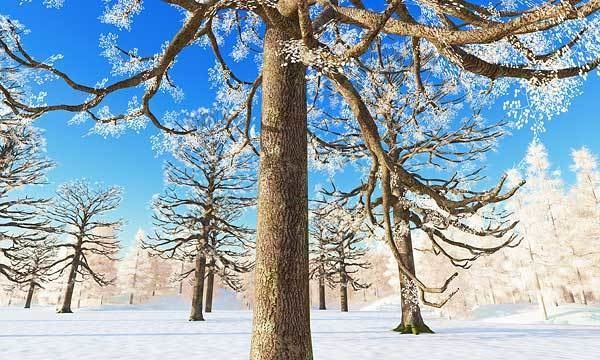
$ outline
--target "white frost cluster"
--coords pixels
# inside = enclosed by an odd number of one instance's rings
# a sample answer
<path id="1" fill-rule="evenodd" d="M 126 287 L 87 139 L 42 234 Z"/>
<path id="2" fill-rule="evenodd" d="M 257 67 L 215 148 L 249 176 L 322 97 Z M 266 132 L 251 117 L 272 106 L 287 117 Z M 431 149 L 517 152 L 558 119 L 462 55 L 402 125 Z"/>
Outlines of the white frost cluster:
<path id="1" fill-rule="evenodd" d="M 132 22 L 134 16 L 140 13 L 143 9 L 143 0 L 102 0 L 107 4 L 104 12 L 100 18 L 101 22 L 113 25 L 120 29 L 130 30 Z M 114 3 L 111 5 L 107 3 Z"/>

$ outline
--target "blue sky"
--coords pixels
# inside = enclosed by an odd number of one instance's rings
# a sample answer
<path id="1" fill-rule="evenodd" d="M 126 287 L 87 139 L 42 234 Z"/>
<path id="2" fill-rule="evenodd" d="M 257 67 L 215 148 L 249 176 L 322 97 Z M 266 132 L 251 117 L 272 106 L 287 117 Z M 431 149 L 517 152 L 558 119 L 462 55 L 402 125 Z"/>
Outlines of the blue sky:
<path id="1" fill-rule="evenodd" d="M 152 126 L 138 133 L 130 131 L 118 138 L 105 138 L 95 135 L 88 135 L 90 124 L 68 125 L 71 114 L 53 113 L 39 120 L 37 125 L 45 130 L 49 155 L 59 166 L 49 174 L 50 184 L 42 191 L 49 194 L 60 183 L 77 178 L 86 178 L 109 185 L 115 184 L 124 187 L 125 195 L 119 214 L 128 221 L 121 238 L 124 243 L 131 242 L 138 227 L 151 231 L 149 202 L 153 194 L 160 192 L 163 186 L 162 159 L 152 152 L 149 137 L 157 132 Z M 92 84 L 110 72 L 110 65 L 99 55 L 98 40 L 100 33 L 116 32 L 114 27 L 102 24 L 97 20 L 102 11 L 102 2 L 68 0 L 62 10 L 46 9 L 36 2 L 19 6 L 19 1 L 3 0 L 1 12 L 19 20 L 33 32 L 25 38 L 26 48 L 39 59 L 59 52 L 65 58 L 59 62 L 59 67 L 81 82 Z M 600 117 L 598 113 L 600 98 L 600 79 L 595 72 L 586 83 L 583 95 L 575 99 L 570 110 L 547 124 L 547 132 L 540 137 L 548 147 L 552 163 L 562 170 L 566 181 L 572 181 L 573 177 L 568 169 L 570 150 L 584 145 L 600 155 Z M 119 32 L 121 45 L 126 48 L 138 47 L 141 54 L 153 52 L 177 30 L 181 17 L 178 12 L 158 1 L 146 1 L 146 11 L 135 21 L 133 32 Z M 211 105 L 213 91 L 208 84 L 207 69 L 213 66 L 213 60 L 204 56 L 191 55 L 190 60 L 182 62 L 174 75 L 176 82 L 185 82 L 186 98 L 177 108 L 194 108 Z M 520 161 L 532 136 L 528 129 L 514 130 L 513 135 L 504 139 L 497 152 L 489 155 L 488 174 L 493 178 Z M 499 107 L 489 110 L 486 118 L 501 119 L 503 115 Z M 170 108 L 170 103 L 163 101 L 156 104 L 157 114 Z M 311 174 L 312 184 L 321 182 L 325 179 L 322 174 Z M 254 75 L 249 68 L 246 73 L 242 73 L 246 79 L 252 79 Z M 58 97 L 66 98 L 59 90 Z"/>

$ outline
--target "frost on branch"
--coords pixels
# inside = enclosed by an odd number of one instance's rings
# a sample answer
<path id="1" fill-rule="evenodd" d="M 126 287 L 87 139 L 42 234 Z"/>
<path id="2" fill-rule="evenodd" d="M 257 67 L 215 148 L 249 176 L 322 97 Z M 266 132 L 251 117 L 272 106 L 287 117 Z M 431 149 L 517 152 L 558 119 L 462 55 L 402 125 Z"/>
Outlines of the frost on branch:
<path id="1" fill-rule="evenodd" d="M 140 13 L 143 9 L 143 0 L 103 0 L 107 4 L 104 12 L 100 19 L 104 23 L 114 25 L 120 29 L 131 30 L 131 24 L 134 16 Z"/>

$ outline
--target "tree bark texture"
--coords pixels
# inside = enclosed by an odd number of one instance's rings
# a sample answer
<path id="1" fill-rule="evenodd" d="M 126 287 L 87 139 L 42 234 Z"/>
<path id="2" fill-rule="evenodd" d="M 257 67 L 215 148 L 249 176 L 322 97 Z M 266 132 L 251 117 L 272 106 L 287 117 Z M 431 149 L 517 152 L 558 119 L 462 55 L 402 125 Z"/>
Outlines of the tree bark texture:
<path id="1" fill-rule="evenodd" d="M 192 321 L 204 321 L 202 310 L 203 306 L 204 284 L 206 262 L 206 258 L 204 254 L 200 250 L 195 261 L 195 279 L 193 291 L 192 304 L 191 312 L 189 320 Z"/>
<path id="2" fill-rule="evenodd" d="M 214 277 L 215 277 L 213 272 L 210 272 L 207 277 L 207 282 L 205 300 L 205 312 L 207 313 L 211 313 L 212 311 L 213 296 L 214 288 Z"/>
<path id="3" fill-rule="evenodd" d="M 289 40 L 292 29 L 283 30 L 267 24 L 264 45 L 262 115 L 261 123 L 257 242 L 256 255 L 254 320 L 250 360 L 312 360 L 312 350 L 310 328 L 309 270 L 308 259 L 307 140 L 307 122 L 305 66 L 301 64 L 287 64 L 282 51 L 282 42 Z"/>
<path id="4" fill-rule="evenodd" d="M 326 310 L 326 291 L 324 281 L 323 279 L 319 279 L 319 310 Z"/>
<path id="5" fill-rule="evenodd" d="M 402 314 L 401 323 L 393 330 L 405 334 L 434 333 L 425 323 L 421 315 L 419 303 L 416 293 L 416 286 L 407 276 L 403 275 L 399 267 L 399 275 L 401 295 L 401 302 Z M 409 227 L 409 213 L 396 204 L 393 209 L 394 213 L 394 223 L 396 227 L 402 227 L 403 231 L 397 231 L 398 235 L 394 239 L 397 247 L 401 256 L 401 260 L 411 273 L 412 275 L 416 275 L 413 250 L 412 239 Z"/>
<path id="6" fill-rule="evenodd" d="M 345 277 L 342 273 L 342 278 L 343 278 L 342 282 L 340 284 L 340 308 L 341 312 L 348 312 L 348 295 L 347 280 L 346 282 Z"/>
<path id="7" fill-rule="evenodd" d="M 34 281 L 31 281 L 29 285 L 26 301 L 24 308 L 30 308 L 31 306 L 35 288 L 35 284 Z"/>
<path id="8" fill-rule="evenodd" d="M 66 287 L 60 308 L 58 309 L 57 313 L 72 313 L 71 306 L 74 289 L 76 280 L 79 263 L 80 254 L 79 251 L 76 251 L 70 268 Z"/>

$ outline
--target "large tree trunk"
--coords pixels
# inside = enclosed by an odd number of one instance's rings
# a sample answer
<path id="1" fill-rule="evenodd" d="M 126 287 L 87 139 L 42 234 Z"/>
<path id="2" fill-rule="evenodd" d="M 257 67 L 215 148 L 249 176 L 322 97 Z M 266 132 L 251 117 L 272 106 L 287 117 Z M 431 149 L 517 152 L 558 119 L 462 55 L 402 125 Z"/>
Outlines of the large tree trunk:
<path id="1" fill-rule="evenodd" d="M 265 35 L 262 89 L 262 108 L 257 236 L 253 333 L 250 360 L 312 360 L 312 350 L 310 328 L 310 313 L 307 228 L 308 224 L 306 94 L 305 66 L 301 64 L 288 64 L 282 53 L 282 43 L 291 39 L 288 34 L 295 29 L 280 30 L 268 24 Z"/>
<path id="2" fill-rule="evenodd" d="M 213 272 L 210 272 L 207 277 L 206 297 L 205 298 L 205 312 L 207 313 L 211 313 L 212 311 L 213 296 L 214 286 L 214 277 L 215 277 Z"/>
<path id="3" fill-rule="evenodd" d="M 57 311 L 57 313 L 72 313 L 71 306 L 72 299 L 75 285 L 80 256 L 79 252 L 76 252 L 73 259 L 69 273 L 67 281 L 67 285 L 62 299 L 62 303 L 60 307 Z"/>
<path id="4" fill-rule="evenodd" d="M 195 264 L 195 280 L 193 292 L 192 305 L 189 321 L 204 321 L 202 310 L 204 290 L 204 281 L 205 275 L 206 259 L 205 255 L 200 251 L 196 257 Z"/>
<path id="5" fill-rule="evenodd" d="M 323 279 L 319 279 L 319 310 L 326 310 L 326 293 L 325 284 Z"/>
<path id="6" fill-rule="evenodd" d="M 342 276 L 341 274 L 342 280 L 340 284 L 340 308 L 341 312 L 348 312 L 348 295 L 347 280 L 346 282 L 345 277 L 342 273 Z"/>
<path id="7" fill-rule="evenodd" d="M 422 317 L 419 304 L 416 285 L 406 276 L 402 272 L 399 267 L 399 275 L 401 295 L 401 302 L 402 314 L 401 323 L 393 330 L 405 334 L 434 333 L 425 323 Z M 412 275 L 416 275 L 411 234 L 409 227 L 409 213 L 397 204 L 393 207 L 394 223 L 395 227 L 401 227 L 396 229 L 394 240 L 400 254 L 402 262 Z"/>
<path id="8" fill-rule="evenodd" d="M 29 285 L 29 287 L 25 304 L 24 308 L 30 308 L 31 306 L 35 288 L 35 285 L 34 281 L 31 281 Z"/>

